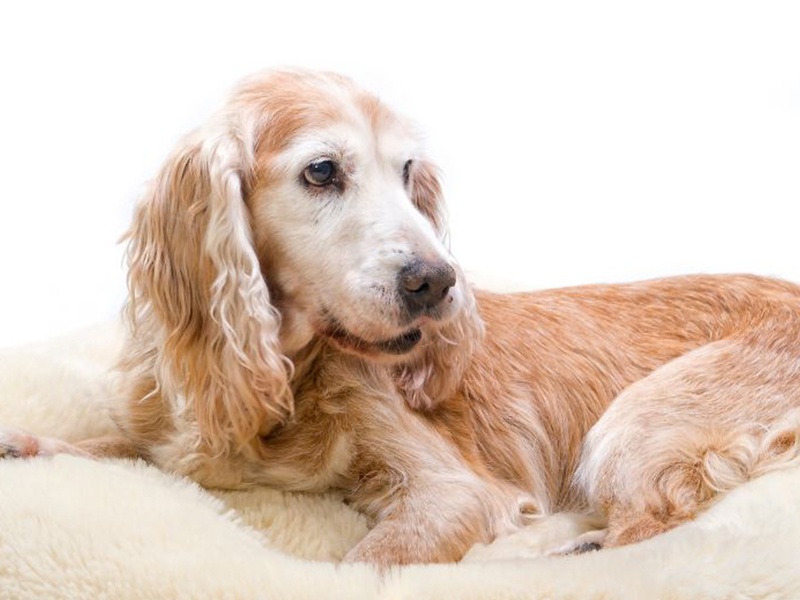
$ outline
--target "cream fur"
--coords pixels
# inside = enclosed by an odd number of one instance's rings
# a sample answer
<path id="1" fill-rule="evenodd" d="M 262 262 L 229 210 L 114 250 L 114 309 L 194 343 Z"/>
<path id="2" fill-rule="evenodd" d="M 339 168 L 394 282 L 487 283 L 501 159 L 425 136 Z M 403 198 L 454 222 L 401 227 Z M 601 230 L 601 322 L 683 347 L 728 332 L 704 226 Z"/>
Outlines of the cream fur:
<path id="1" fill-rule="evenodd" d="M 583 518 L 560 515 L 538 520 L 521 532 L 499 539 L 489 546 L 475 546 L 462 564 L 405 567 L 383 578 L 367 565 L 334 565 L 323 561 L 339 560 L 367 533 L 366 521 L 331 494 L 283 493 L 266 489 L 210 494 L 190 482 L 168 475 L 138 461 L 99 462 L 63 455 L 50 458 L 0 461 L 0 600 L 111 598 L 116 600 L 236 598 L 415 599 L 538 599 L 759 598 L 775 600 L 800 598 L 800 571 L 795 564 L 800 545 L 800 469 L 770 474 L 736 489 L 695 520 L 643 543 L 574 557 L 547 558 L 542 555 L 593 526 Z M 110 324 L 52 342 L 0 352 L 0 422 L 68 440 L 106 434 L 114 428 L 102 409 L 107 391 L 104 374 L 118 344 L 118 329 Z"/>

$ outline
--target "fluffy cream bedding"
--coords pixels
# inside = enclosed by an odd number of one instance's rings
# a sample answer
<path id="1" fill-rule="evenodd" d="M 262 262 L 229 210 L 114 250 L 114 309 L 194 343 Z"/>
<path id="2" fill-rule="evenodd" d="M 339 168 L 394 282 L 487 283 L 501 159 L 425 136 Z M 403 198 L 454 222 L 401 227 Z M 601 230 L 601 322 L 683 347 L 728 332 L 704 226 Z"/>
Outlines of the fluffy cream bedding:
<path id="1" fill-rule="evenodd" d="M 284 494 L 270 490 L 212 494 L 139 462 L 91 462 L 66 455 L 48 459 L 0 461 L 0 599 L 204 599 L 208 598 L 253 599 L 528 599 L 760 598 L 774 600 L 800 598 L 800 470 L 767 475 L 730 494 L 695 522 L 639 545 L 566 558 L 545 558 L 542 553 L 589 526 L 580 519 L 567 516 L 550 517 L 515 535 L 473 550 L 461 564 L 408 567 L 382 577 L 364 565 L 336 565 L 336 561 L 367 532 L 367 522 L 333 495 Z M 69 338 L 0 353 L 0 425 L 12 425 L 70 440 L 104 433 L 112 426 L 101 404 L 106 397 L 103 375 L 119 340 L 115 325 L 96 327 Z"/>

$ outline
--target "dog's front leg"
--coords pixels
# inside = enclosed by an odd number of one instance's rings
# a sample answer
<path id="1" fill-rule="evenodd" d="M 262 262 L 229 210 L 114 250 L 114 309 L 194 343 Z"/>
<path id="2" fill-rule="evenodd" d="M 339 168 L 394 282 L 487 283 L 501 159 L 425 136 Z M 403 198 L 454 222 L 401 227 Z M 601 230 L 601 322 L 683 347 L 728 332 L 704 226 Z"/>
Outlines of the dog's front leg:
<path id="1" fill-rule="evenodd" d="M 357 562 L 370 563 L 383 570 L 392 566 L 419 563 L 455 561 L 460 557 L 456 548 L 450 548 L 432 531 L 426 529 L 423 522 L 406 513 L 400 513 L 380 521 L 359 543 L 348 552 L 344 559 L 345 562 Z"/>
<path id="2" fill-rule="evenodd" d="M 384 567 L 404 564 L 459 561 L 475 543 L 489 543 L 497 536 L 511 533 L 521 527 L 526 516 L 537 510 L 537 503 L 522 490 L 496 479 L 484 469 L 466 460 L 453 442 L 443 435 L 423 416 L 409 410 L 400 396 L 375 398 L 362 396 L 354 398 L 350 415 L 358 431 L 349 484 L 343 486 L 349 503 L 375 523 L 374 528 L 344 557 L 347 562 L 368 562 Z"/>
<path id="3" fill-rule="evenodd" d="M 463 515 L 454 515 L 449 511 L 447 517 L 437 513 L 435 500 L 425 510 L 410 503 L 400 505 L 388 515 L 377 523 L 370 531 L 345 557 L 345 562 L 367 562 L 382 568 L 398 565 L 437 562 L 454 562 L 459 560 L 475 542 L 486 541 L 486 532 L 481 531 L 481 514 L 471 514 L 467 509 Z M 449 520 L 455 517 L 455 522 Z"/>
<path id="4" fill-rule="evenodd" d="M 141 455 L 134 443 L 120 433 L 87 439 L 73 444 L 55 438 L 35 435 L 17 428 L 0 427 L 0 458 L 28 458 L 38 456 L 52 456 L 58 454 L 67 454 L 89 458 L 137 458 Z"/>
<path id="5" fill-rule="evenodd" d="M 407 513 L 399 513 L 379 522 L 345 557 L 345 562 L 362 562 L 372 564 L 382 570 L 399 565 L 450 562 L 457 562 L 474 543 L 489 541 L 475 526 L 469 526 L 465 528 L 453 527 L 449 524 L 432 522 Z"/>
<path id="6" fill-rule="evenodd" d="M 516 531 L 523 523 L 524 517 L 531 507 L 530 498 L 509 487 L 487 481 L 465 470 L 438 475 L 451 480 L 425 483 L 419 479 L 404 482 L 407 487 L 396 488 L 387 496 L 362 497 L 356 506 L 374 518 L 376 524 L 370 531 L 344 558 L 349 562 L 367 562 L 385 568 L 395 565 L 440 562 L 458 562 L 475 543 L 490 543 L 495 537 Z"/>

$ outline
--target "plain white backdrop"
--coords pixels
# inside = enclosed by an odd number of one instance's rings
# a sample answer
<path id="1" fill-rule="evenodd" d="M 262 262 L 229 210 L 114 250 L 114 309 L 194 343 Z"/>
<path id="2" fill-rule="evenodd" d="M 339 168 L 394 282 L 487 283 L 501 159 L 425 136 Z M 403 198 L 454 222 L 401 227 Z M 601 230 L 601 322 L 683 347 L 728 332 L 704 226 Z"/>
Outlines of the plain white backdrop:
<path id="1" fill-rule="evenodd" d="M 45 337 L 116 315 L 125 295 L 122 249 L 114 243 L 125 230 L 134 200 L 181 134 L 203 122 L 238 78 L 268 66 L 293 65 L 329 69 L 347 74 L 423 125 L 431 152 L 445 172 L 454 250 L 465 268 L 497 281 L 514 281 L 531 288 L 629 280 L 691 272 L 751 272 L 800 279 L 800 2 L 728 1 L 481 2 L 226 1 L 222 2 L 3 2 L 0 14 L 0 346 Z"/>

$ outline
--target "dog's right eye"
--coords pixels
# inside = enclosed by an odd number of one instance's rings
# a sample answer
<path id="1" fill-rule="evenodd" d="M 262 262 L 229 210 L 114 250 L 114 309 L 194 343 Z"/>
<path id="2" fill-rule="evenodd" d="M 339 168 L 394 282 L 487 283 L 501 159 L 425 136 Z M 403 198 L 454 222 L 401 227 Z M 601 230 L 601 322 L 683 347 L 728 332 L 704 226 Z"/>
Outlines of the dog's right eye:
<path id="1" fill-rule="evenodd" d="M 330 160 L 322 160 L 310 164 L 304 171 L 304 179 L 310 184 L 316 186 L 325 186 L 334 182 L 337 174 L 336 164 Z"/>

